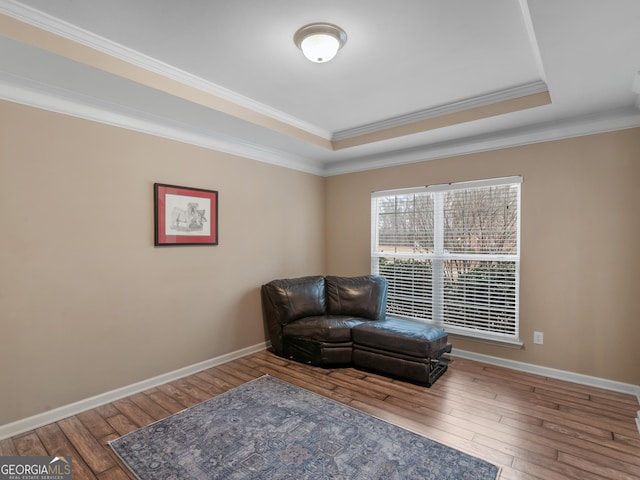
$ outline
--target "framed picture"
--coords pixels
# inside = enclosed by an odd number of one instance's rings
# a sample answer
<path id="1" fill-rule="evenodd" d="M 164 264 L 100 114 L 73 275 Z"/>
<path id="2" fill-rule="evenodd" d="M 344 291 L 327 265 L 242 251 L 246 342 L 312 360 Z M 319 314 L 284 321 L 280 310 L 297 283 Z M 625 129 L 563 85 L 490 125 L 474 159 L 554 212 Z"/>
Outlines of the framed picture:
<path id="1" fill-rule="evenodd" d="M 216 191 L 154 183 L 154 192 L 155 238 L 155 246 L 196 245 L 218 245 L 218 192 Z"/>

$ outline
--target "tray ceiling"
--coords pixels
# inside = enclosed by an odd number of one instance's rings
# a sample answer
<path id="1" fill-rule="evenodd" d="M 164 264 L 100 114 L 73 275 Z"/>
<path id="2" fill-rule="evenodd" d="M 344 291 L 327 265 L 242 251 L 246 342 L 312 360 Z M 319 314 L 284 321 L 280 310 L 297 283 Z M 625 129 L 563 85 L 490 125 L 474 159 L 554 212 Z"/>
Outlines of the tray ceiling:
<path id="1" fill-rule="evenodd" d="M 640 63 L 636 47 L 640 42 L 640 2 L 633 0 L 572 0 L 402 1 L 364 0 L 315 2 L 287 0 L 196 1 L 142 0 L 83 0 L 0 0 L 0 74 L 1 98 L 137 130 L 314 173 L 326 175 L 590 133 L 640 126 L 640 112 L 633 86 Z M 347 44 L 330 63 L 318 64 L 307 61 L 293 43 L 293 33 L 302 25 L 316 21 L 334 22 L 348 32 Z"/>

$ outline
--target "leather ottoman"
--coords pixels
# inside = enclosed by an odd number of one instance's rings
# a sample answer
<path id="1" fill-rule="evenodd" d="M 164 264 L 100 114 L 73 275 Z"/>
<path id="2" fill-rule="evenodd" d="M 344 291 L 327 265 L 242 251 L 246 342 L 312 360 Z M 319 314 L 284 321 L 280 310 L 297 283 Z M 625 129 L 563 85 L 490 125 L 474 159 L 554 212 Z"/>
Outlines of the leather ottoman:
<path id="1" fill-rule="evenodd" d="M 448 334 L 440 329 L 423 324 L 401 319 L 386 318 L 378 321 L 364 322 L 352 328 L 353 346 L 353 362 L 356 367 L 379 372 L 415 382 L 423 385 L 430 386 L 445 372 L 448 366 L 448 359 L 442 358 L 443 354 L 451 352 L 451 345 L 448 341 Z"/>

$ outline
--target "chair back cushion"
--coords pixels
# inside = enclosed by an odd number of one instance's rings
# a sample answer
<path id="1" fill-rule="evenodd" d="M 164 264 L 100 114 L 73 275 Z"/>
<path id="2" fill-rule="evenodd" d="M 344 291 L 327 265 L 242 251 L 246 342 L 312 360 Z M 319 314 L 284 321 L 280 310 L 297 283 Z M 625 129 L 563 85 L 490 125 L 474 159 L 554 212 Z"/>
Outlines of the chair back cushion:
<path id="1" fill-rule="evenodd" d="M 325 277 L 325 285 L 327 301 L 327 310 L 329 315 L 347 315 L 374 320 L 380 320 L 385 319 L 387 298 L 387 281 L 384 277 L 373 275 L 354 277 L 345 277 L 329 276 Z"/>
<path id="2" fill-rule="evenodd" d="M 325 286 L 325 279 L 321 276 L 309 276 L 299 278 L 274 280 L 262 286 L 262 296 L 263 306 L 271 318 L 281 325 L 285 325 L 298 319 L 311 316 L 317 316 L 326 314 Z"/>

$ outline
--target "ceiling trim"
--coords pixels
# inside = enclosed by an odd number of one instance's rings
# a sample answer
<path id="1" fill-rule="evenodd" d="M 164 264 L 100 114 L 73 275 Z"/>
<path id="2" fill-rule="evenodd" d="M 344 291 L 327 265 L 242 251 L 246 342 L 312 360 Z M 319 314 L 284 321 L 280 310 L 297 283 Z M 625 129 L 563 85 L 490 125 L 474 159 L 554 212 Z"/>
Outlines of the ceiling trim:
<path id="1" fill-rule="evenodd" d="M 323 176 L 331 176 L 439 159 L 547 142 L 634 128 L 640 128 L 640 112 L 634 107 L 625 107 L 609 111 L 568 118 L 553 122 L 547 122 L 491 133 L 390 152 L 356 158 L 334 164 L 328 163 L 323 172 Z"/>
<path id="2" fill-rule="evenodd" d="M 480 107 L 547 92 L 547 86 L 542 80 L 460 101 L 332 133 L 309 123 L 156 59 L 31 7 L 9 0 L 0 0 L 0 13 L 5 16 L 0 23 L 3 33 L 13 38 L 158 90 L 168 93 L 264 127 L 331 150 L 337 150 L 463 122 L 468 117 L 472 119 L 484 118 L 493 114 L 479 114 Z M 470 115 L 454 115 L 466 110 L 471 110 Z M 524 13 L 529 13 L 525 3 L 522 7 Z M 125 63 L 112 62 L 113 57 Z M 43 32 L 55 36 L 49 39 Z M 441 121 L 432 120 L 439 117 Z M 9 23 L 8 18 L 15 20 Z M 513 111 L 524 107 L 516 107 Z"/>
<path id="3" fill-rule="evenodd" d="M 421 120 L 416 122 L 398 126 L 338 141 L 332 143 L 334 150 L 337 150 L 413 134 L 487 118 L 550 104 L 552 99 L 546 90 L 526 96 L 503 100 L 498 102 L 473 107 Z"/>
<path id="4" fill-rule="evenodd" d="M 11 0 L 0 0 L 0 14 L 85 47 L 154 73 L 205 93 L 224 101 L 270 119 L 287 125 L 308 134 L 305 140 L 318 144 L 309 135 L 323 140 L 325 149 L 330 147 L 331 132 L 328 131 L 230 90 L 129 48 L 25 5 L 15 3 Z M 90 65 L 120 76 L 125 75 L 99 64 L 87 62 L 79 57 L 68 53 L 69 45 L 66 52 L 55 48 L 49 43 L 45 43 L 43 38 L 35 33 L 28 39 L 24 34 L 19 38 L 9 33 L 11 26 L 7 26 L 5 21 L 5 29 L 2 33 L 16 39 Z M 138 78 L 125 77 L 140 83 L 147 84 Z M 236 114 L 240 118 L 244 118 Z"/>
<path id="5" fill-rule="evenodd" d="M 26 23 L 102 52 L 154 72 L 181 82 L 280 121 L 328 140 L 332 137 L 330 132 L 309 123 L 216 84 L 205 80 L 201 78 L 100 36 L 28 6 L 16 3 L 11 0 L 0 0 L 0 12 Z"/>
<path id="6" fill-rule="evenodd" d="M 528 0 L 519 0 L 527 34 L 529 38 L 530 48 L 538 69 L 539 74 L 542 80 L 546 82 L 546 76 L 540 51 L 532 19 L 530 10 L 528 6 Z"/>
<path id="7" fill-rule="evenodd" d="M 307 142 L 325 149 L 323 157 L 327 158 L 331 151 L 421 132 L 434 127 L 432 122 L 448 122 L 458 115 L 458 121 L 447 124 L 461 123 L 485 108 L 529 101 L 542 102 L 545 97 L 550 101 L 541 60 L 526 0 L 519 0 L 524 13 L 531 43 L 538 62 L 540 80 L 528 84 L 470 99 L 337 132 L 334 134 L 205 80 L 12 0 L 0 0 L 0 34 L 189 101 Z M 566 119 L 402 150 L 367 156 L 355 154 L 342 161 L 302 158 L 286 151 L 264 147 L 220 133 L 213 132 L 121 105 L 0 72 L 0 99 L 136 131 L 317 175 L 327 176 L 481 152 L 616 130 L 640 127 L 640 92 L 635 106 L 597 114 Z"/>
<path id="8" fill-rule="evenodd" d="M 318 175 L 323 175 L 323 166 L 321 162 L 298 157 L 287 152 L 268 148 L 221 134 L 213 134 L 208 130 L 199 130 L 168 118 L 155 116 L 139 110 L 48 85 L 29 79 L 23 78 L 0 72 L 0 99 L 95 122 L 139 132 L 257 161 Z"/>
<path id="9" fill-rule="evenodd" d="M 0 72 L 0 99 L 71 116 L 144 133 L 262 162 L 321 176 L 330 176 L 457 156 L 550 141 L 640 127 L 640 112 L 635 106 L 618 109 L 603 113 L 583 116 L 530 126 L 413 148 L 348 159 L 335 164 L 304 158 L 276 149 L 270 149 L 231 137 L 216 136 L 209 131 L 200 131 L 166 118 L 153 116 L 144 112 L 58 88 L 38 82 Z"/>
<path id="10" fill-rule="evenodd" d="M 540 93 L 548 93 L 546 82 L 539 80 L 530 83 L 474 97 L 392 118 L 336 132 L 331 139 L 334 144 L 340 141 L 406 125 L 446 116 L 456 113 L 523 97 L 534 95 Z"/>

